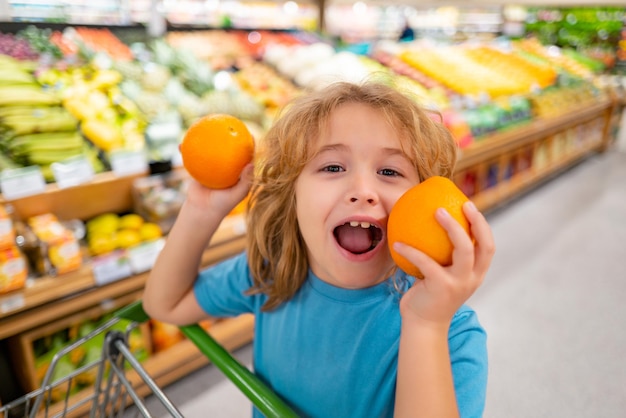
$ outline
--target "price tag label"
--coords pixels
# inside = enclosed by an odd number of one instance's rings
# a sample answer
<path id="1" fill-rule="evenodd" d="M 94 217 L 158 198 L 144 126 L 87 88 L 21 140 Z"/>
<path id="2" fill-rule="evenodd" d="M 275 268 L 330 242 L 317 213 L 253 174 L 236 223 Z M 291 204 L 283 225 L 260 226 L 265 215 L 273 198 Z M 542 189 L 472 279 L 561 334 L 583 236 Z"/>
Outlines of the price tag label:
<path id="1" fill-rule="evenodd" d="M 50 164 L 57 184 L 58 188 L 66 188 L 89 182 L 94 178 L 94 170 L 92 164 L 84 156 L 78 156 Z"/>
<path id="2" fill-rule="evenodd" d="M 6 297 L 0 299 L 0 313 L 5 314 L 22 308 L 25 304 L 25 299 L 23 294 L 19 293 L 14 295 Z"/>
<path id="3" fill-rule="evenodd" d="M 150 143 L 155 144 L 161 144 L 165 142 L 173 143 L 174 142 L 179 142 L 182 132 L 182 122 L 178 114 L 172 114 L 174 115 L 162 117 L 160 121 L 153 121 L 147 128 L 145 134 Z"/>
<path id="4" fill-rule="evenodd" d="M 182 155 L 178 147 L 176 147 L 171 159 L 173 167 L 182 167 L 183 165 Z"/>
<path id="5" fill-rule="evenodd" d="M 127 250 L 130 262 L 131 268 L 134 274 L 138 274 L 149 270 L 153 267 L 158 255 L 162 249 L 165 243 L 164 237 L 157 240 L 143 243 Z"/>
<path id="6" fill-rule="evenodd" d="M 5 199 L 10 200 L 32 195 L 39 194 L 45 191 L 45 181 L 41 170 L 39 166 L 24 167 L 4 170 L 0 173 L 0 188 Z"/>
<path id="7" fill-rule="evenodd" d="M 146 156 L 143 151 L 130 151 L 120 150 L 118 151 L 114 151 L 109 154 L 109 158 L 113 172 L 118 176 L 125 176 L 142 173 L 148 171 L 148 164 Z"/>
<path id="8" fill-rule="evenodd" d="M 92 260 L 92 269 L 95 281 L 98 286 L 102 286 L 114 282 L 132 275 L 131 265 L 130 264 L 129 259 L 124 251 L 115 251 L 115 252 L 96 257 Z"/>

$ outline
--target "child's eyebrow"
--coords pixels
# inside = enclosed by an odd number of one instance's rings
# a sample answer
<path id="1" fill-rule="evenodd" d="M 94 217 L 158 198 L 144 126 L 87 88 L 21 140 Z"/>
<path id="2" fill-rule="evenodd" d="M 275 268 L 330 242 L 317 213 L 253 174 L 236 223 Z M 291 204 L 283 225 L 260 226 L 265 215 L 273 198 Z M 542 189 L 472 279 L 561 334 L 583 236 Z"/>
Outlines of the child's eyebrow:
<path id="1" fill-rule="evenodd" d="M 383 152 L 390 155 L 398 155 L 406 158 L 407 156 L 405 152 L 402 149 L 398 148 L 383 148 Z"/>
<path id="2" fill-rule="evenodd" d="M 338 151 L 347 151 L 348 147 L 343 144 L 327 144 L 329 145 L 324 145 L 317 149 L 314 153 L 314 155 L 318 155 L 325 152 Z M 393 155 L 397 155 L 401 156 L 406 157 L 406 155 L 402 149 L 393 147 L 388 147 L 381 150 L 384 154 Z"/>
<path id="3" fill-rule="evenodd" d="M 342 151 L 347 150 L 347 146 L 343 144 L 327 144 L 329 145 L 324 145 L 320 147 L 317 151 L 317 153 L 327 152 L 332 151 Z"/>
<path id="4" fill-rule="evenodd" d="M 346 146 L 342 144 L 330 144 L 328 145 L 324 145 L 320 147 L 313 152 L 312 156 L 315 157 L 327 152 L 340 151 L 344 152 L 347 151 L 347 146 Z"/>

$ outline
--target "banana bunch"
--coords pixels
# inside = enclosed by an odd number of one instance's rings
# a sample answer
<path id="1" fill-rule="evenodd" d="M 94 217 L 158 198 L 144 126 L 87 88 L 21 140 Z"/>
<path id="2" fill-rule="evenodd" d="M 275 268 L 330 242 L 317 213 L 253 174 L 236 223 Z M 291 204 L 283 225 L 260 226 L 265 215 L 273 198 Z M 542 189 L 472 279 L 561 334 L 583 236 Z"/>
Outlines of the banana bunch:
<path id="1" fill-rule="evenodd" d="M 46 105 L 44 106 L 58 105 L 61 103 L 60 99 L 55 95 L 43 90 L 32 74 L 34 67 L 31 62 L 23 62 L 5 55 L 0 54 L 0 107 L 13 106 Z"/>
<path id="2" fill-rule="evenodd" d="M 32 106 L 16 106 L 0 107 L 0 119 L 5 132 L 8 132 L 7 136 L 16 136 L 44 132 L 73 131 L 77 131 L 77 120 L 61 106 L 30 105 Z M 2 93 L 2 89 L 0 89 L 0 94 Z"/>
<path id="3" fill-rule="evenodd" d="M 0 107 L 0 146 L 4 152 L 13 162 L 19 166 L 39 165 L 46 180 L 53 182 L 54 178 L 50 165 L 55 162 L 85 154 L 85 142 L 78 132 L 78 122 L 62 106 L 40 106 L 18 106 Z"/>
<path id="4" fill-rule="evenodd" d="M 0 86 L 5 84 L 14 85 L 23 84 L 27 85 L 32 84 L 36 84 L 32 73 L 36 68 L 36 63 L 32 61 L 26 61 L 18 60 L 7 55 L 0 54 Z"/>
<path id="5" fill-rule="evenodd" d="M 146 123 L 141 120 L 139 112 L 136 106 L 131 100 L 124 96 L 118 86 L 122 80 L 122 75 L 119 71 L 112 69 L 100 69 L 91 64 L 80 67 L 71 68 L 62 72 L 52 69 L 42 72 L 38 76 L 38 81 L 42 84 L 56 90 L 61 98 L 65 109 L 80 122 L 81 133 L 98 149 L 106 153 L 117 149 L 140 150 L 144 148 L 145 142 L 143 133 Z"/>
<path id="6" fill-rule="evenodd" d="M 39 165 L 46 180 L 53 182 L 54 178 L 50 165 L 68 158 L 83 155 L 91 161 L 96 172 L 104 169 L 96 154 L 88 148 L 88 144 L 81 136 L 78 129 L 78 120 L 61 105 L 61 97 L 43 88 L 36 80 L 32 73 L 33 69 L 29 64 L 24 64 L 5 56 L 0 55 L 0 148 L 2 156 L 0 160 L 0 170 L 22 166 Z"/>

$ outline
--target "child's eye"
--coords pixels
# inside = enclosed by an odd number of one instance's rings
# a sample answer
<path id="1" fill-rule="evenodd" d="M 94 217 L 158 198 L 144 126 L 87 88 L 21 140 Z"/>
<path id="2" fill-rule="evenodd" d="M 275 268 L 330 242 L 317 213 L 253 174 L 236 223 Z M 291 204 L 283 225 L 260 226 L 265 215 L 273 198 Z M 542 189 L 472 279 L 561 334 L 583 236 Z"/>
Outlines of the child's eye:
<path id="1" fill-rule="evenodd" d="M 399 176 L 401 175 L 398 171 L 391 169 L 387 168 L 379 170 L 379 174 L 380 174 L 384 176 Z"/>
<path id="2" fill-rule="evenodd" d="M 335 173 L 336 172 L 340 172 L 345 170 L 340 166 L 338 165 L 329 165 L 322 168 L 322 171 L 331 172 Z"/>

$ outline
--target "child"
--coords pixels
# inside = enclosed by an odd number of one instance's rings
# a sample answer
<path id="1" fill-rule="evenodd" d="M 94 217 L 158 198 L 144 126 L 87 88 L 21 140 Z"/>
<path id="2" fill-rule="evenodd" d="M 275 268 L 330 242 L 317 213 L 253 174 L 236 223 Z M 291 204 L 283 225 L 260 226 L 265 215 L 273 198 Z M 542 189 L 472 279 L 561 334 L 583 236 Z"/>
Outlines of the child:
<path id="1" fill-rule="evenodd" d="M 386 85 L 369 82 L 361 84 L 335 83 L 324 90 L 302 96 L 287 107 L 263 140 L 254 177 L 252 166 L 246 167 L 238 184 L 227 190 L 209 190 L 192 181 L 186 200 L 145 286 L 144 307 L 153 318 L 176 324 L 194 323 L 206 317 L 234 316 L 246 312 L 255 313 L 254 371 L 302 417 L 433 417 L 480 417 L 484 406 L 487 372 L 486 336 L 473 311 L 463 304 L 482 283 L 495 249 L 489 225 L 472 204 L 465 204 L 464 212 L 470 222 L 474 242 L 445 210 L 437 213 L 437 220 L 447 231 L 455 247 L 453 266 L 442 267 L 417 250 L 399 243 L 395 249 L 425 273 L 425 280 L 415 280 L 395 268 L 386 243 L 386 220 L 395 201 L 412 186 L 433 175 L 451 176 L 456 158 L 456 146 L 451 136 L 409 97 Z M 247 251 L 198 273 L 201 256 L 222 219 L 247 193 L 252 183 L 248 212 Z"/>

